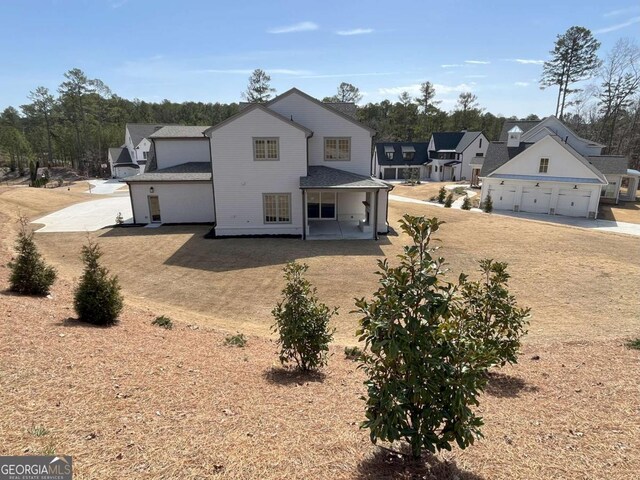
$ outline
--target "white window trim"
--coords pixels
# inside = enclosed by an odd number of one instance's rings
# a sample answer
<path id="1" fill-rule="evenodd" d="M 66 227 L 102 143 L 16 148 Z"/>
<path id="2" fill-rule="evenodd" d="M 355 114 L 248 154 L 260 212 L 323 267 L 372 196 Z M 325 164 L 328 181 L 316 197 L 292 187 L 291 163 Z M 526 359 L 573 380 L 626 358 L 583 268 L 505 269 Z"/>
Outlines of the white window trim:
<path id="1" fill-rule="evenodd" d="M 324 160 L 329 162 L 340 161 L 351 161 L 351 145 L 352 147 L 351 137 L 324 137 L 323 141 L 324 155 Z M 339 157 L 339 140 L 349 140 L 349 149 L 348 158 L 344 159 L 337 158 L 333 159 L 327 158 L 327 145 L 326 147 L 327 140 L 336 140 L 336 147 L 337 151 L 336 153 Z"/>
<path id="2" fill-rule="evenodd" d="M 548 173 L 548 172 L 550 161 L 549 157 L 541 157 L 540 159 L 538 173 Z M 543 160 L 546 160 L 546 165 L 544 165 L 544 171 L 543 168 Z"/>
<path id="3" fill-rule="evenodd" d="M 291 193 L 263 193 L 263 223 L 267 225 L 280 224 L 292 224 L 292 212 Z M 274 216 L 279 217 L 279 197 L 286 196 L 288 200 L 289 217 L 289 221 L 267 221 L 266 208 L 266 196 L 275 196 L 276 215 Z"/>
<path id="4" fill-rule="evenodd" d="M 279 141 L 279 137 L 252 137 L 253 153 L 253 161 L 280 161 Z M 277 158 L 268 158 L 268 148 L 266 142 L 272 140 L 276 140 Z M 265 141 L 265 158 L 256 158 L 256 141 Z"/>

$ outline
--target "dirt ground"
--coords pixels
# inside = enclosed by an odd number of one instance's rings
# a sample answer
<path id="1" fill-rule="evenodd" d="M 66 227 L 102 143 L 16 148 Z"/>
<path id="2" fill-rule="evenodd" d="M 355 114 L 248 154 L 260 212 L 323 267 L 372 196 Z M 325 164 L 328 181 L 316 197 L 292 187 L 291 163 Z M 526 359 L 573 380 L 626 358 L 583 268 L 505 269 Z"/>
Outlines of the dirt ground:
<path id="1" fill-rule="evenodd" d="M 130 228 L 99 231 L 96 237 L 105 251 L 104 264 L 120 276 L 127 303 L 119 325 L 108 330 L 80 325 L 73 320 L 72 289 L 82 269 L 77 253 L 87 234 L 36 234 L 37 244 L 61 274 L 50 298 L 23 298 L 0 292 L 0 312 L 6 312 L 0 328 L 0 454 L 61 453 L 74 455 L 75 478 L 83 479 L 124 478 L 343 478 L 514 479 L 591 478 L 632 479 L 640 468 L 640 351 L 625 348 L 625 339 L 640 336 L 640 266 L 638 238 L 420 205 L 391 203 L 390 219 L 398 219 L 403 212 L 438 216 L 447 222 L 438 235 L 454 278 L 460 271 L 473 272 L 477 259 L 491 257 L 509 262 L 514 292 L 522 304 L 532 307 L 533 315 L 519 365 L 496 371 L 481 402 L 485 438 L 465 451 L 456 450 L 429 459 L 427 465 L 410 465 L 373 447 L 358 425 L 362 419 L 363 373 L 342 355 L 342 345 L 352 343 L 357 317 L 348 313 L 353 307 L 353 297 L 370 295 L 376 286 L 375 261 L 398 254 L 407 238 L 393 234 L 381 241 L 307 242 L 283 239 L 204 240 L 205 227 Z M 281 266 L 290 259 L 304 260 L 324 302 L 341 306 L 333 355 L 322 376 L 304 377 L 278 370 L 276 348 L 268 331 L 271 311 L 282 287 Z M 10 227 L 0 229 L 0 291 L 6 290 L 17 206 L 27 215 L 39 215 L 89 197 L 76 192 L 0 190 L 0 224 Z M 247 348 L 224 347 L 225 331 L 250 334 Z M 160 314 L 171 315 L 178 323 L 170 332 L 149 324 Z"/>
<path id="2" fill-rule="evenodd" d="M 598 218 L 601 219 L 615 221 L 640 224 L 640 201 L 635 202 L 621 202 L 617 205 L 607 204 L 601 204 L 599 210 Z"/>

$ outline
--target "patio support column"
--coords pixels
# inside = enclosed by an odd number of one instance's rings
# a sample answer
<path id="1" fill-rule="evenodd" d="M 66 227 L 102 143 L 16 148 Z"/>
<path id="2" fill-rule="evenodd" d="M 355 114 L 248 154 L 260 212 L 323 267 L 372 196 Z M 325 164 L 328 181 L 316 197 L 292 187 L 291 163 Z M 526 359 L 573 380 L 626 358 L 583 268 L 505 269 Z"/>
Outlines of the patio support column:
<path id="1" fill-rule="evenodd" d="M 302 235 L 303 240 L 306 240 L 306 237 L 308 233 L 307 230 L 307 225 L 308 221 L 307 216 L 306 193 L 306 189 L 302 189 L 302 217 L 303 237 Z"/>
<path id="2" fill-rule="evenodd" d="M 374 197 L 373 220 L 373 225 L 372 223 L 373 231 L 373 238 L 374 240 L 378 240 L 377 224 L 378 216 L 379 194 L 379 190 L 376 190 L 371 193 Z"/>

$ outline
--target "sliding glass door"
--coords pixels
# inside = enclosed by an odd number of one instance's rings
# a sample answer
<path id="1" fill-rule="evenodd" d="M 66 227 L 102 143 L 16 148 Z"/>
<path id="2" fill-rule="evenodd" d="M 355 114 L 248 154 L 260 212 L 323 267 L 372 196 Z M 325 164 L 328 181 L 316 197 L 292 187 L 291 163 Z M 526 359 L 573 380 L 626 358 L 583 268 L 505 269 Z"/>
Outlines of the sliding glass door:
<path id="1" fill-rule="evenodd" d="M 307 215 L 308 219 L 336 219 L 336 192 L 307 192 Z"/>

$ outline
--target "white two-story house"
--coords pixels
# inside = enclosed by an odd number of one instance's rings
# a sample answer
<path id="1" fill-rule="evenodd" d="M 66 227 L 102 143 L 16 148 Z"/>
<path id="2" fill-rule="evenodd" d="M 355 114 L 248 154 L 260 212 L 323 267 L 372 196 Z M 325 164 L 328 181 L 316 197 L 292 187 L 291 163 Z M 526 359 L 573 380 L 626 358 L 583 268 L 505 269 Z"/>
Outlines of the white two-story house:
<path id="1" fill-rule="evenodd" d="M 491 143 L 482 163 L 481 177 L 482 181 L 482 203 L 490 194 L 494 209 L 594 218 L 597 217 L 600 200 L 616 203 L 621 200 L 635 200 L 640 172 L 628 169 L 628 159 L 622 156 L 602 155 L 603 145 L 580 137 L 553 115 L 538 122 L 506 121 L 500 141 Z"/>
<path id="2" fill-rule="evenodd" d="M 116 148 L 109 148 L 108 153 L 108 158 L 111 174 L 113 178 L 123 178 L 144 173 L 151 144 L 150 135 L 164 126 L 157 124 L 126 124 L 125 129 L 125 140 L 123 146 Z"/>
<path id="3" fill-rule="evenodd" d="M 334 106 L 325 104 L 294 88 L 265 104 L 250 104 L 232 117 L 212 127 L 165 127 L 150 135 L 152 143 L 149 167 L 145 174 L 127 178 L 133 207 L 135 223 L 212 223 L 215 237 L 276 235 L 301 237 L 306 239 L 341 238 L 375 238 L 388 231 L 387 216 L 388 191 L 392 188 L 387 183 L 372 177 L 371 162 L 371 139 L 374 132 Z"/>

